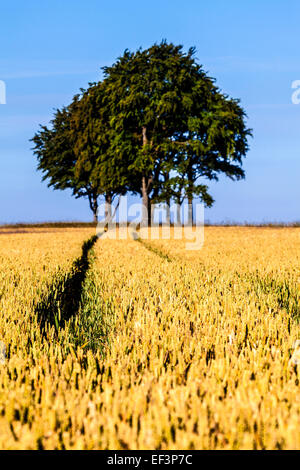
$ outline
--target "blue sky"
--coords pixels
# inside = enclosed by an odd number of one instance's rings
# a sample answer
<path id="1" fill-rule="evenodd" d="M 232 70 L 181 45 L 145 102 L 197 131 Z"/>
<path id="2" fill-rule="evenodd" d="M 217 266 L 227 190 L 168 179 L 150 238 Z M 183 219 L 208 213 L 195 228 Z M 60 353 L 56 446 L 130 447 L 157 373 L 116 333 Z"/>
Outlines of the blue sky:
<path id="1" fill-rule="evenodd" d="M 212 222 L 228 221 L 255 222 L 300 220 L 300 105 L 291 104 L 292 82 L 300 79 L 299 23 L 300 5 L 297 1 L 268 0 L 234 1 L 171 0 L 144 2 L 133 0 L 124 1 L 80 0 L 13 0 L 1 2 L 0 29 L 0 80 L 5 81 L 7 89 L 7 104 L 0 107 L 0 223 L 9 222 L 59 220 L 91 220 L 91 214 L 86 200 L 75 200 L 68 192 L 54 191 L 41 182 L 41 174 L 36 171 L 36 163 L 29 140 L 37 130 L 39 125 L 48 123 L 55 108 L 68 104 L 79 89 L 101 78 L 101 67 L 112 63 L 127 48 L 134 50 L 141 46 L 145 48 L 164 39 L 183 45 L 186 49 L 196 45 L 198 60 L 217 82 L 218 86 L 232 97 L 239 98 L 249 117 L 248 124 L 253 130 L 254 137 L 250 142 L 250 150 L 244 162 L 246 181 L 234 182 L 221 177 L 219 183 L 208 183 L 216 201 L 214 207 L 205 211 L 205 217 Z"/>

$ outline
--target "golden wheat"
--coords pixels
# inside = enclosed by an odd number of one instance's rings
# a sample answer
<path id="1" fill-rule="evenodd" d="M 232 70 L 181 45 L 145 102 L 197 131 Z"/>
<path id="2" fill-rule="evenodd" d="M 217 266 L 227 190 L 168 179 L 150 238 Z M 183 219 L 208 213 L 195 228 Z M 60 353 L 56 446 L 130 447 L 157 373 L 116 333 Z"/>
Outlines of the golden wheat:
<path id="1" fill-rule="evenodd" d="M 1 265 L 1 304 L 0 338 L 6 346 L 6 360 L 0 367 L 0 448 L 15 449 L 300 449 L 300 405 L 298 358 L 295 343 L 300 337 L 297 319 L 300 315 L 300 230 L 285 228 L 210 228 L 205 228 L 205 243 L 201 251 L 185 251 L 185 242 L 180 240 L 130 241 L 99 240 L 89 252 L 89 263 L 73 261 L 80 257 L 82 242 L 92 235 L 92 230 L 80 229 L 1 235 L 0 259 Z M 72 303 L 76 290 L 80 290 L 80 303 Z"/>

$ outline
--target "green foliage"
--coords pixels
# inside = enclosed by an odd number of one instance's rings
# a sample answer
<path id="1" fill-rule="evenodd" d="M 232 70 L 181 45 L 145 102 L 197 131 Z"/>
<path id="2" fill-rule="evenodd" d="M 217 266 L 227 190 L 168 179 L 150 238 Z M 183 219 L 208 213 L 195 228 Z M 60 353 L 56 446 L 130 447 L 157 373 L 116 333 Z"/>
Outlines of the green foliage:
<path id="1" fill-rule="evenodd" d="M 248 138 L 251 134 L 245 123 L 246 116 L 238 101 L 222 93 L 195 59 L 195 48 L 190 48 L 186 54 L 182 47 L 164 41 L 145 50 L 140 49 L 133 53 L 127 50 L 111 67 L 104 67 L 104 82 L 91 84 L 87 90 L 82 90 L 68 107 L 56 111 L 50 130 L 44 125 L 32 140 L 35 144 L 34 152 L 38 159 L 38 169 L 44 173 L 43 179 L 49 179 L 49 185 L 57 189 L 71 188 L 75 197 L 88 196 L 94 214 L 98 207 L 97 198 L 105 194 L 106 201 L 111 203 L 115 195 L 121 195 L 129 191 L 142 195 L 144 205 L 148 211 L 150 203 L 174 200 L 180 204 L 186 196 L 190 203 L 194 196 L 201 198 L 208 207 L 214 203 L 202 179 L 217 180 L 220 172 L 232 179 L 243 178 L 242 160 L 248 150 Z"/>
<path id="2" fill-rule="evenodd" d="M 94 186 L 98 188 L 99 194 L 110 194 L 112 198 L 116 194 L 121 194 L 125 193 L 128 174 L 127 167 L 122 166 L 123 162 L 118 159 L 118 154 L 112 152 L 111 141 L 113 130 L 109 125 L 110 114 L 107 99 L 107 91 L 104 83 L 90 84 L 90 86 L 83 94 L 81 98 L 75 96 L 71 109 L 71 132 L 74 143 L 74 152 L 77 158 L 77 162 L 75 173 L 78 180 L 87 181 L 92 181 Z"/>
<path id="3" fill-rule="evenodd" d="M 95 215 L 97 208 L 97 198 L 99 194 L 99 189 L 92 177 L 92 175 L 78 170 L 79 163 L 78 154 L 76 151 L 76 136 L 72 128 L 72 122 L 73 116 L 78 110 L 79 102 L 78 97 L 75 97 L 73 102 L 69 107 L 65 107 L 61 110 L 56 110 L 54 117 L 51 122 L 51 127 L 50 129 L 45 126 L 41 126 L 39 131 L 35 135 L 32 140 L 35 144 L 34 151 L 38 161 L 38 170 L 43 171 L 43 180 L 48 180 L 48 186 L 58 190 L 71 189 L 74 196 L 78 198 L 84 196 L 89 198 L 90 206 Z"/>
<path id="4" fill-rule="evenodd" d="M 130 163 L 129 170 L 132 175 L 132 184 L 130 189 L 145 196 L 144 191 L 156 202 L 173 198 L 181 202 L 182 193 L 190 199 L 195 195 L 200 196 L 208 206 L 214 202 L 207 192 L 207 186 L 196 183 L 200 177 L 216 180 L 220 172 L 233 179 L 243 178 L 242 160 L 248 149 L 247 138 L 252 134 L 245 124 L 245 114 L 238 101 L 230 98 L 222 93 L 194 58 L 195 51 L 192 47 L 186 54 L 182 50 L 182 46 L 175 46 L 164 41 L 147 49 L 132 53 L 127 50 L 112 66 L 104 68 L 111 113 L 111 122 L 116 132 L 111 144 Z M 146 182 L 143 189 L 141 182 L 143 177 Z"/>
<path id="5" fill-rule="evenodd" d="M 70 105 L 61 110 L 57 110 L 51 122 L 52 126 L 49 130 L 46 126 L 41 126 L 40 131 L 31 139 L 35 143 L 34 152 L 38 160 L 38 169 L 43 172 L 43 180 L 48 180 L 48 185 L 60 190 L 71 189 L 75 197 L 88 197 L 91 209 L 96 217 L 98 206 L 98 197 L 103 194 L 110 204 L 116 194 L 124 194 L 126 190 L 126 179 L 128 175 L 127 167 L 122 167 L 122 163 L 118 159 L 118 155 L 111 152 L 111 130 L 109 126 L 108 110 L 106 106 L 104 84 L 100 83 L 91 84 L 87 91 L 83 90 L 81 95 L 76 95 Z"/>
<path id="6" fill-rule="evenodd" d="M 32 140 L 35 143 L 34 152 L 38 160 L 38 170 L 43 171 L 43 180 L 49 179 L 48 186 L 52 186 L 56 189 L 65 189 L 69 188 L 73 190 L 73 194 L 77 194 L 78 188 L 78 183 L 75 179 L 74 171 L 76 163 L 76 158 L 73 149 L 74 143 L 71 138 L 70 127 L 70 111 L 65 107 L 61 110 L 57 110 L 51 122 L 52 126 L 50 129 L 45 126 L 40 126 L 40 130 L 36 133 Z"/>

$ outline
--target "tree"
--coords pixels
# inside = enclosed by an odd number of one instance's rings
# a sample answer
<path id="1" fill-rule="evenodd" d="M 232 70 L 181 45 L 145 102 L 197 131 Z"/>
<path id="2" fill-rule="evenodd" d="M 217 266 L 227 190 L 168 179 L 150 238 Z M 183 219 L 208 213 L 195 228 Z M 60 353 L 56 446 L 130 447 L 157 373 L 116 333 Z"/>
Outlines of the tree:
<path id="1" fill-rule="evenodd" d="M 151 202 L 167 202 L 168 208 L 172 199 L 181 204 L 185 197 L 189 202 L 189 223 L 193 222 L 192 205 L 193 197 L 197 196 L 208 206 L 214 203 L 202 179 L 218 179 L 218 175 L 222 173 L 233 179 L 243 178 L 242 160 L 248 150 L 248 138 L 251 134 L 245 123 L 246 116 L 238 101 L 223 94 L 195 59 L 195 49 L 191 48 L 185 54 L 181 47 L 164 41 L 145 50 L 140 49 L 134 53 L 127 51 L 110 67 L 104 67 L 104 81 L 96 84 L 90 84 L 89 88 L 76 95 L 70 105 L 56 112 L 50 129 L 43 126 L 33 139 L 35 145 L 34 152 L 38 159 L 38 169 L 43 172 L 43 179 L 56 189 L 70 188 L 76 197 L 88 197 L 96 222 L 99 196 L 104 195 L 107 206 L 106 215 L 111 217 L 111 204 L 115 196 L 124 194 L 128 191 L 141 195 L 143 203 L 142 225 L 151 224 Z"/>
<path id="2" fill-rule="evenodd" d="M 107 91 L 104 82 L 90 84 L 88 89 L 84 91 L 81 98 L 75 97 L 74 102 L 77 104 L 72 108 L 70 129 L 74 142 L 74 152 L 77 158 L 76 170 L 75 171 L 77 178 L 83 181 L 91 181 L 98 189 L 99 195 L 103 194 L 105 198 L 106 206 L 105 212 L 106 220 L 112 216 L 112 203 L 115 197 L 126 193 L 128 184 L 128 167 L 125 161 L 119 158 L 118 152 L 112 149 L 111 142 L 114 129 L 110 127 L 110 112 L 107 100 Z"/>
<path id="3" fill-rule="evenodd" d="M 51 128 L 44 126 L 40 126 L 40 129 L 31 140 L 34 142 L 35 146 L 33 149 L 38 161 L 38 169 L 43 172 L 43 180 L 49 180 L 48 186 L 58 190 L 71 189 L 76 198 L 86 196 L 89 198 L 90 206 L 95 216 L 97 209 L 97 197 L 98 195 L 96 190 L 89 181 L 84 182 L 77 178 L 75 169 L 76 169 L 77 158 L 74 152 L 74 140 L 72 137 L 70 126 L 70 109 L 64 106 L 61 110 L 57 109 L 51 122 Z"/>
<path id="4" fill-rule="evenodd" d="M 194 60 L 195 49 L 191 47 L 186 54 L 181 47 L 163 42 L 144 51 L 140 49 L 134 53 L 127 51 L 110 67 L 103 67 L 111 115 L 110 122 L 115 131 L 112 137 L 112 145 L 127 162 L 132 181 L 130 189 L 142 195 L 143 205 L 143 225 L 151 221 L 151 201 L 169 200 L 173 197 L 179 197 L 178 187 L 179 179 L 191 206 L 193 196 L 198 195 L 210 205 L 213 199 L 208 195 L 206 186 L 198 183 L 199 176 L 217 180 L 218 173 L 222 172 L 232 178 L 242 178 L 244 174 L 241 168 L 242 158 L 248 150 L 247 137 L 252 134 L 245 124 L 245 114 L 238 102 L 221 93 L 213 81 Z M 188 220 L 192 221 L 191 211 Z"/>
<path id="5" fill-rule="evenodd" d="M 93 214 L 94 222 L 97 222 L 98 202 L 99 195 L 104 195 L 106 203 L 106 217 L 111 216 L 111 204 L 116 194 L 123 194 L 126 190 L 124 172 L 119 163 L 117 157 L 110 152 L 110 133 L 108 113 L 105 103 L 105 95 L 104 86 L 101 82 L 97 84 L 90 84 L 89 90 L 81 90 L 81 95 L 76 95 L 69 106 L 56 111 L 50 129 L 45 126 L 41 126 L 40 131 L 36 133 L 32 140 L 35 144 L 34 152 L 38 160 L 38 169 L 43 172 L 43 180 L 49 180 L 48 186 L 62 190 L 69 188 L 76 198 L 87 197 Z"/>

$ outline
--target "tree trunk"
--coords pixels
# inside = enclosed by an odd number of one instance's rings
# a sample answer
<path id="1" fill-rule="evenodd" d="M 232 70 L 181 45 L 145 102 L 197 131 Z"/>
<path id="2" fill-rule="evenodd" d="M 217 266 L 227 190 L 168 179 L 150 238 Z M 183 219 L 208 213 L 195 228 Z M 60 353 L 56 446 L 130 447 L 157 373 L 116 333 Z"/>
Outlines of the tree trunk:
<path id="1" fill-rule="evenodd" d="M 107 193 L 105 196 L 105 221 L 109 222 L 112 216 L 112 197 L 111 193 Z"/>
<path id="2" fill-rule="evenodd" d="M 141 225 L 142 227 L 151 226 L 151 199 L 149 196 L 148 192 L 148 188 L 150 183 L 144 175 L 142 178 L 142 189 L 141 187 L 142 195 L 142 218 Z"/>
<path id="3" fill-rule="evenodd" d="M 169 225 L 170 223 L 170 199 L 167 199 L 166 204 L 166 225 Z"/>
<path id="4" fill-rule="evenodd" d="M 98 201 L 97 196 L 93 195 L 92 194 L 91 203 L 91 208 L 93 212 L 93 222 L 97 224 L 98 222 Z"/>
<path id="5" fill-rule="evenodd" d="M 152 223 L 152 210 L 151 199 L 148 194 L 148 226 L 150 227 Z"/>
<path id="6" fill-rule="evenodd" d="M 167 194 L 166 199 L 166 224 L 169 225 L 170 223 L 170 198 Z M 169 174 L 167 171 L 165 174 L 164 172 L 164 178 L 166 184 L 169 180 Z"/>
<path id="7" fill-rule="evenodd" d="M 193 226 L 193 175 L 191 170 L 189 170 L 188 173 L 188 179 L 189 183 L 188 192 L 188 224 L 189 226 Z"/>
<path id="8" fill-rule="evenodd" d="M 89 190 L 87 190 L 87 194 L 90 208 L 93 214 L 93 223 L 97 224 L 98 222 L 98 197 L 96 193 L 92 193 L 89 188 Z"/>
<path id="9" fill-rule="evenodd" d="M 177 212 L 176 216 L 177 220 L 177 225 L 180 226 L 181 226 L 181 206 L 179 202 L 178 201 L 176 206 Z"/>
<path id="10" fill-rule="evenodd" d="M 188 225 L 191 226 L 193 225 L 193 196 L 189 195 L 188 198 Z"/>
<path id="11" fill-rule="evenodd" d="M 142 185 L 141 189 L 142 195 L 142 215 L 141 226 L 143 227 L 150 226 L 151 224 L 151 201 L 149 197 L 149 190 L 151 183 L 151 176 L 150 178 L 144 175 L 142 178 Z M 146 146 L 148 143 L 147 135 L 147 131 L 145 126 L 143 126 L 142 131 L 143 142 L 143 146 Z"/>
<path id="12" fill-rule="evenodd" d="M 141 187 L 142 195 L 142 216 L 141 225 L 142 227 L 146 227 L 147 226 L 148 218 L 149 198 L 147 188 L 146 178 L 144 175 L 142 178 L 142 189 Z"/>
<path id="13" fill-rule="evenodd" d="M 93 210 L 93 223 L 97 224 L 98 222 L 97 210 L 95 213 Z"/>

